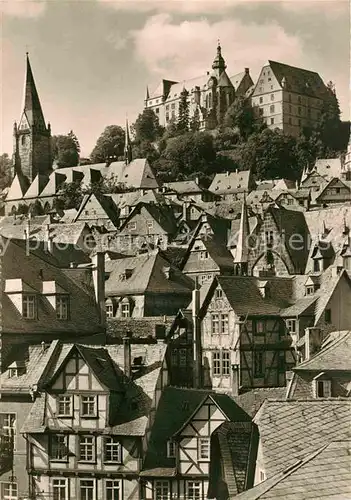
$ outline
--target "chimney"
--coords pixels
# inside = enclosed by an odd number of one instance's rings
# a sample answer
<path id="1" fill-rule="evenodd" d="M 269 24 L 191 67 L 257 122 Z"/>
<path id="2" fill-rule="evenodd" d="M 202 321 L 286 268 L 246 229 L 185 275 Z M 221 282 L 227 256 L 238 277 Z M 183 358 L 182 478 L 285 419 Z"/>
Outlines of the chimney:
<path id="1" fill-rule="evenodd" d="M 323 339 L 323 335 L 320 329 L 315 327 L 310 327 L 305 329 L 305 360 L 309 360 L 314 354 L 320 350 Z"/>
<path id="2" fill-rule="evenodd" d="M 124 362 L 124 371 L 125 375 L 129 378 L 131 377 L 131 334 L 130 332 L 126 332 L 126 334 L 123 338 L 123 342 Z"/>
<path id="3" fill-rule="evenodd" d="M 245 73 L 248 74 L 249 74 L 249 68 L 246 67 L 245 69 Z"/>
<path id="4" fill-rule="evenodd" d="M 199 177 L 196 177 L 195 180 L 195 182 L 198 186 L 199 184 Z"/>
<path id="5" fill-rule="evenodd" d="M 195 287 L 192 293 L 192 312 L 193 334 L 193 349 L 194 363 L 193 368 L 194 384 L 194 388 L 201 388 L 202 374 L 202 359 L 201 336 L 201 322 L 198 316 L 200 308 L 200 289 L 199 291 L 197 280 L 195 282 Z"/>
<path id="6" fill-rule="evenodd" d="M 155 336 L 157 341 L 162 343 L 165 341 L 166 333 L 166 325 L 164 324 L 156 324 L 155 327 Z"/>
<path id="7" fill-rule="evenodd" d="M 234 396 L 234 397 L 239 395 L 239 365 L 237 364 L 233 364 L 232 367 L 232 378 L 231 382 L 232 396 Z"/>
<path id="8" fill-rule="evenodd" d="M 101 326 L 106 327 L 105 295 L 105 253 L 98 250 L 92 258 L 93 268 L 92 275 L 93 273 L 93 280 L 95 292 L 96 303 L 98 307 L 99 311 L 100 322 Z"/>

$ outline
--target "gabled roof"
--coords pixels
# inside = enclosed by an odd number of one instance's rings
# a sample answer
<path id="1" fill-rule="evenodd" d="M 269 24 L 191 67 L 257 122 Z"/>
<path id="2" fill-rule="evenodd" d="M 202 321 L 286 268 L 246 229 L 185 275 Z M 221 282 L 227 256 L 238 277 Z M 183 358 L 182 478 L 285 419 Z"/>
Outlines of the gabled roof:
<path id="1" fill-rule="evenodd" d="M 49 180 L 49 179 L 46 175 L 42 175 L 38 174 L 35 178 L 23 197 L 24 199 L 35 198 L 39 197 L 42 191 L 45 187 Z"/>
<path id="2" fill-rule="evenodd" d="M 286 387 L 271 387 L 269 388 L 255 388 L 248 391 L 239 395 L 234 397 L 235 400 L 240 407 L 249 415 L 253 418 L 256 414 L 265 400 L 270 399 L 281 400 L 285 400 Z"/>
<path id="3" fill-rule="evenodd" d="M 274 61 L 269 60 L 268 63 L 276 78 L 279 84 L 283 86 L 282 82 L 285 78 L 285 84 L 284 88 L 288 91 L 323 99 L 326 95 L 327 91 L 323 81 L 318 73 L 308 70 L 291 66 L 289 65 Z"/>
<path id="4" fill-rule="evenodd" d="M 193 281 L 182 273 L 180 270 L 169 264 L 157 251 L 152 251 L 154 252 L 141 254 L 135 256 L 109 262 L 110 274 L 105 287 L 107 296 L 141 294 L 148 292 L 153 293 L 173 293 L 189 295 L 194 286 Z M 126 270 L 130 270 L 131 275 L 125 279 L 123 275 Z M 169 269 L 169 277 L 166 276 Z"/>
<path id="5" fill-rule="evenodd" d="M 115 227 L 118 227 L 118 220 L 116 208 L 112 199 L 110 196 L 99 195 L 91 193 L 84 196 L 75 218 L 75 222 L 77 221 L 85 208 L 88 202 L 93 199 L 100 205 L 102 209 L 105 213 L 107 218 L 113 223 Z"/>
<path id="6" fill-rule="evenodd" d="M 174 215 L 173 209 L 168 205 L 163 205 L 148 203 L 139 202 L 130 213 L 121 226 L 120 229 L 121 233 L 125 229 L 130 221 L 138 214 L 144 209 L 149 213 L 150 217 L 154 219 L 157 223 L 164 231 L 167 235 L 172 235 L 176 232 L 177 228 L 177 221 Z"/>
<path id="7" fill-rule="evenodd" d="M 167 189 L 165 193 L 166 195 L 168 191 L 173 191 L 181 195 L 182 194 L 194 194 L 192 193 L 198 194 L 203 192 L 204 190 L 203 188 L 199 186 L 197 182 L 193 180 L 189 180 L 187 181 L 180 181 L 164 183 L 163 186 L 167 188 Z"/>
<path id="8" fill-rule="evenodd" d="M 329 180 L 322 188 L 318 194 L 315 199 L 317 203 L 321 197 L 322 199 L 325 192 L 325 191 L 336 184 L 340 187 L 340 185 L 347 190 L 347 192 L 342 194 L 344 201 L 346 202 L 351 200 L 351 183 L 348 181 L 342 181 L 341 179 L 334 177 Z"/>
<path id="9" fill-rule="evenodd" d="M 333 158 L 331 159 L 317 159 L 314 166 L 312 170 L 316 172 L 320 175 L 326 179 L 330 179 L 334 177 L 340 178 L 342 170 L 342 163 L 340 158 Z"/>
<path id="10" fill-rule="evenodd" d="M 249 192 L 250 176 L 250 171 L 248 170 L 246 171 L 241 171 L 221 173 L 216 174 L 211 184 L 208 189 L 216 194 L 229 194 L 237 192 Z"/>
<path id="11" fill-rule="evenodd" d="M 309 454 L 291 466 L 282 470 L 272 477 L 239 495 L 231 498 L 241 500 L 272 500 L 276 499 L 293 500 L 303 500 L 310 499 L 327 500 L 336 499 L 345 500 L 351 497 L 350 439 L 342 439 L 344 440 L 332 441 Z"/>
<path id="12" fill-rule="evenodd" d="M 334 439 L 349 439 L 350 428 L 351 399 L 320 399 L 297 401 L 265 401 L 253 420 L 258 426 L 262 451 L 263 465 L 268 478 L 285 468 L 294 464 L 296 460 L 301 459 L 307 454 L 327 444 Z"/>
<path id="13" fill-rule="evenodd" d="M 325 372 L 334 371 L 342 371 L 351 372 L 351 330 L 348 331 L 338 332 L 338 336 L 332 335 L 330 341 L 325 341 L 321 350 L 308 360 L 297 365 L 294 369 L 294 371 L 321 371 Z"/>

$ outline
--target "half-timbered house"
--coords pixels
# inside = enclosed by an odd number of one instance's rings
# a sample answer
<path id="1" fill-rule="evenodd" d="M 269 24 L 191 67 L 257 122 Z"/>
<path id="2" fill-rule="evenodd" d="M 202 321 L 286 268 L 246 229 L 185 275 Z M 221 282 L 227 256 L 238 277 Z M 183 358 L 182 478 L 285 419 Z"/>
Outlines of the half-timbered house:
<path id="1" fill-rule="evenodd" d="M 233 465 L 239 471 L 238 478 L 238 486 L 239 492 L 243 490 L 247 481 L 246 473 L 248 461 L 250 457 L 250 439 L 254 429 L 249 416 L 227 395 L 214 393 L 206 390 L 180 389 L 170 387 L 165 389 L 161 398 L 152 430 L 141 476 L 143 480 L 143 498 L 147 500 L 179 499 L 194 500 L 204 500 L 208 498 L 224 498 L 217 495 L 217 484 L 210 484 L 214 462 L 221 459 L 218 453 L 215 434 L 218 429 L 231 423 L 238 426 L 233 440 L 241 454 L 240 459 L 236 458 Z M 248 439 L 243 439 L 243 427 L 247 430 Z"/>
<path id="2" fill-rule="evenodd" d="M 104 348 L 73 344 L 62 345 L 55 362 L 50 368 L 50 374 L 44 390 L 36 399 L 22 430 L 27 440 L 28 470 L 30 478 L 30 494 L 37 499 L 55 498 L 92 500 L 98 498 L 104 500 L 140 499 L 138 475 L 146 445 L 147 428 L 151 426 L 163 387 L 168 383 L 164 354 L 166 345 L 131 345 L 131 339 L 127 336 L 121 345 L 112 345 Z"/>

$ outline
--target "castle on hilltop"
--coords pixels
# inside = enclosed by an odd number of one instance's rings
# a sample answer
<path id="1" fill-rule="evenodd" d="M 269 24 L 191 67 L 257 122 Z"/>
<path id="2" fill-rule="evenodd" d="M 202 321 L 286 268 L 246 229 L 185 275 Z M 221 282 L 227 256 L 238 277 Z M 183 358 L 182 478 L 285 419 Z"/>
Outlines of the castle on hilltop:
<path id="1" fill-rule="evenodd" d="M 189 112 L 190 119 L 198 112 L 200 129 L 213 129 L 221 122 L 227 110 L 237 96 L 245 95 L 249 89 L 253 87 L 254 82 L 251 78 L 248 67 L 243 72 L 230 77 L 226 71 L 227 66 L 223 57 L 220 44 L 218 43 L 216 56 L 212 64 L 212 70 L 201 76 L 180 82 L 163 79 L 151 94 L 147 87 L 145 102 L 145 108 L 153 110 L 159 119 L 160 125 L 165 126 L 178 116 L 181 94 L 184 89 L 188 92 Z"/>

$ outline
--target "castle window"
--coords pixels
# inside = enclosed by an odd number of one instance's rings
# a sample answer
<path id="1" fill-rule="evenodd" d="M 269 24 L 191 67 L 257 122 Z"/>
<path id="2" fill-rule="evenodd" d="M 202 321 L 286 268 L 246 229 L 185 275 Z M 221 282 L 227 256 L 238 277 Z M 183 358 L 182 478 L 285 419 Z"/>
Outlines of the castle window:
<path id="1" fill-rule="evenodd" d="M 275 124 L 274 123 L 274 118 L 271 118 L 270 121 L 271 125 Z"/>
<path id="2" fill-rule="evenodd" d="M 159 108 L 156 108 L 155 110 L 156 114 L 159 114 Z"/>
<path id="3" fill-rule="evenodd" d="M 170 497 L 170 485 L 169 481 L 165 480 L 159 480 L 155 481 L 155 500 L 168 500 Z"/>
<path id="4" fill-rule="evenodd" d="M 68 494 L 67 479 L 53 479 L 52 485 L 53 497 L 55 499 L 61 499 L 66 500 L 64 499 L 68 498 Z"/>
<path id="5" fill-rule="evenodd" d="M 263 116 L 264 111 L 263 108 L 259 108 L 259 115 L 262 116 Z"/>
<path id="6" fill-rule="evenodd" d="M 218 288 L 217 290 L 216 288 L 215 294 L 215 298 L 217 299 L 221 299 L 223 297 L 223 293 L 222 289 Z"/>
<path id="7" fill-rule="evenodd" d="M 208 259 L 208 252 L 206 251 L 201 251 L 199 255 L 200 260 L 204 260 Z"/>
<path id="8" fill-rule="evenodd" d="M 71 417 L 72 415 L 72 397 L 70 396 L 60 396 L 57 401 L 57 407 L 58 415 L 61 417 Z"/>
<path id="9" fill-rule="evenodd" d="M 274 94 L 271 94 L 271 101 L 274 101 L 274 96 L 275 98 Z"/>
<path id="10" fill-rule="evenodd" d="M 275 107 L 276 106 L 272 105 L 270 107 L 270 113 L 274 113 L 275 111 Z"/>
<path id="11" fill-rule="evenodd" d="M 259 103 L 262 104 L 263 102 L 263 97 L 260 97 L 259 99 Z"/>
<path id="12" fill-rule="evenodd" d="M 331 397 L 331 381 L 329 380 L 318 380 L 318 377 L 325 374 L 319 374 L 313 381 L 313 393 L 315 398 L 326 398 Z"/>
<path id="13" fill-rule="evenodd" d="M 121 480 L 106 480 L 106 500 L 118 500 L 122 498 L 122 489 Z"/>
<path id="14" fill-rule="evenodd" d="M 122 302 L 121 307 L 121 316 L 124 318 L 130 317 L 130 304 L 128 300 L 128 298 L 126 301 Z"/>

